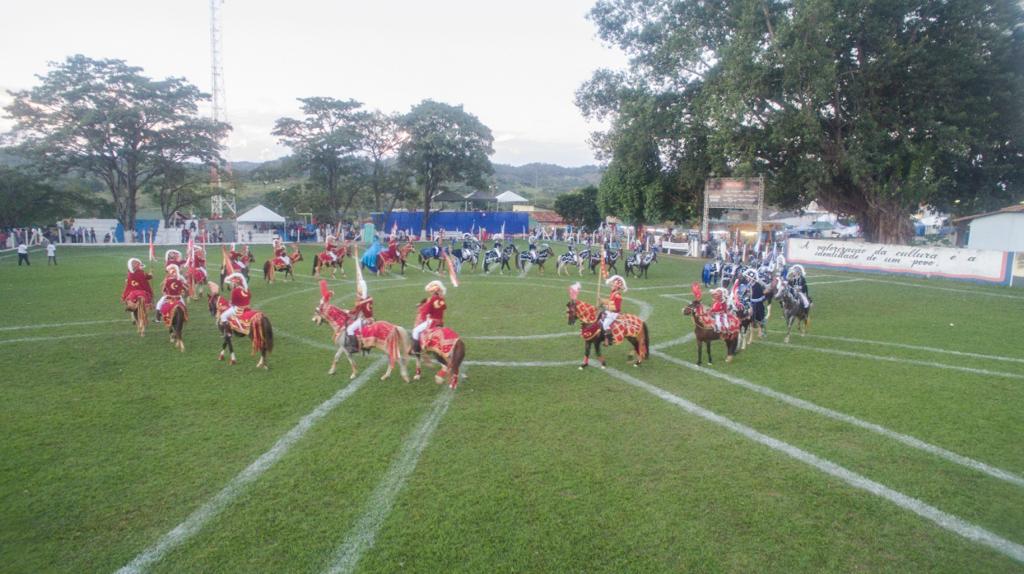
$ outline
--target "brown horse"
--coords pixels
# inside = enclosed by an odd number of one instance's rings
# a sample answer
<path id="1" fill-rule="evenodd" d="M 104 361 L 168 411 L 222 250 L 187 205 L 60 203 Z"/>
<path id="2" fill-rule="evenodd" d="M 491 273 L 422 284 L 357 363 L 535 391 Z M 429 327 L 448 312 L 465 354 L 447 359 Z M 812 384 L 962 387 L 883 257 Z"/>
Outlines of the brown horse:
<path id="1" fill-rule="evenodd" d="M 312 276 L 318 278 L 324 268 L 329 268 L 331 273 L 331 278 L 335 279 L 337 270 L 341 271 L 342 277 L 346 276 L 343 266 L 344 259 L 348 254 L 348 245 L 343 245 L 333 250 L 336 258 L 332 258 L 326 251 L 320 253 L 313 257 L 313 262 L 314 266 Z"/>
<path id="2" fill-rule="evenodd" d="M 268 358 L 273 349 L 273 330 L 269 319 L 262 312 L 256 311 L 249 312 L 248 317 L 243 318 L 236 315 L 225 324 L 219 323 L 219 315 L 230 307 L 229 301 L 219 294 L 219 287 L 211 281 L 208 285 L 210 292 L 208 307 L 224 337 L 221 350 L 218 359 L 223 361 L 225 356 L 225 350 L 230 351 L 230 365 L 237 363 L 232 340 L 234 334 L 252 337 L 252 354 L 260 353 L 260 358 L 257 364 L 258 368 L 269 369 Z"/>
<path id="3" fill-rule="evenodd" d="M 412 352 L 416 362 L 414 380 L 419 380 L 421 376 L 421 355 L 425 353 L 436 358 L 443 366 L 435 376 L 435 383 L 442 384 L 448 380 L 450 388 L 456 388 L 459 382 L 460 368 L 465 356 L 465 344 L 457 333 L 446 327 L 434 327 L 426 330 L 421 336 L 421 345 L 413 345 Z"/>
<path id="4" fill-rule="evenodd" d="M 581 336 L 585 342 L 585 354 L 583 362 L 580 366 L 581 370 L 589 365 L 591 347 L 594 347 L 602 368 L 605 368 L 605 360 L 601 350 L 605 335 L 600 323 L 597 309 L 593 306 L 577 299 L 571 299 L 567 305 L 568 325 L 574 325 L 578 318 L 580 322 Z M 613 344 L 618 344 L 627 340 L 633 345 L 633 350 L 630 354 L 634 359 L 634 367 L 638 366 L 648 357 L 650 339 L 646 323 L 636 315 L 621 313 L 611 326 L 612 332 Z"/>
<path id="5" fill-rule="evenodd" d="M 404 328 L 385 321 L 376 321 L 361 328 L 357 336 L 364 351 L 375 348 L 379 349 L 389 356 L 389 365 L 381 380 L 389 378 L 397 361 L 403 381 L 409 382 L 407 363 L 412 346 L 410 337 Z M 352 318 L 347 312 L 321 299 L 312 319 L 318 325 L 326 322 L 332 327 L 333 333 L 332 340 L 338 347 L 328 372 L 329 376 L 335 374 L 338 360 L 344 354 L 351 367 L 350 380 L 357 376 L 356 366 L 351 356 L 346 328 Z"/>
<path id="6" fill-rule="evenodd" d="M 304 259 L 297 245 L 295 245 L 294 250 L 289 256 L 290 264 L 286 265 L 276 263 L 277 258 L 273 257 L 265 262 L 263 268 L 265 282 L 273 283 L 275 279 L 275 273 L 280 272 L 284 272 L 286 281 L 289 276 L 294 280 L 293 268 L 296 264 Z"/>
<path id="7" fill-rule="evenodd" d="M 149 305 L 144 297 L 140 295 L 131 300 L 125 301 L 126 311 L 131 312 L 137 331 L 140 337 L 144 336 L 148 322 L 148 318 L 147 313 Z"/>
<path id="8" fill-rule="evenodd" d="M 726 363 L 731 362 L 735 355 L 739 336 L 739 319 L 730 314 L 730 328 L 723 333 L 715 331 L 704 307 L 698 299 L 683 309 L 683 314 L 692 318 L 694 326 L 694 333 L 696 338 L 698 355 L 697 365 L 702 365 L 702 344 L 706 346 L 708 357 L 708 364 L 712 365 L 711 341 L 720 339 L 725 342 L 727 350 Z"/>

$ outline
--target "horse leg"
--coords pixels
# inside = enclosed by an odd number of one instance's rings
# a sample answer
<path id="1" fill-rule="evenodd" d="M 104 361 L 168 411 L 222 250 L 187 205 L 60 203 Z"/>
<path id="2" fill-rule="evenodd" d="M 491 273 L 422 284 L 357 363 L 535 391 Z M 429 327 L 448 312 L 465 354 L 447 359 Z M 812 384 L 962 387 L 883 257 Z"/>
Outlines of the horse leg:
<path id="1" fill-rule="evenodd" d="M 795 317 L 791 317 L 787 317 L 786 321 L 787 325 L 787 331 L 786 336 L 784 339 L 784 343 L 790 343 L 790 336 L 792 327 Z"/>
<path id="2" fill-rule="evenodd" d="M 585 340 L 585 353 L 583 363 L 579 366 L 579 370 L 585 369 L 589 364 L 590 353 L 591 347 L 591 342 Z"/>
<path id="3" fill-rule="evenodd" d="M 225 341 L 227 345 L 230 355 L 229 364 L 233 365 L 237 364 L 237 359 L 233 347 L 233 336 L 229 326 L 225 326 Z"/>
<path id="4" fill-rule="evenodd" d="M 712 353 L 711 351 L 712 347 L 711 344 L 711 340 L 710 338 L 705 340 L 706 348 L 707 346 L 708 361 L 708 365 L 711 366 L 713 365 Z"/>
<path id="5" fill-rule="evenodd" d="M 337 364 L 342 354 L 346 352 L 344 346 L 344 342 L 342 339 L 334 355 L 328 373 L 330 375 L 334 375 L 336 371 Z"/>
<path id="6" fill-rule="evenodd" d="M 703 347 L 703 341 L 698 338 L 697 341 L 697 345 L 698 357 L 697 364 L 699 367 L 702 363 Z"/>

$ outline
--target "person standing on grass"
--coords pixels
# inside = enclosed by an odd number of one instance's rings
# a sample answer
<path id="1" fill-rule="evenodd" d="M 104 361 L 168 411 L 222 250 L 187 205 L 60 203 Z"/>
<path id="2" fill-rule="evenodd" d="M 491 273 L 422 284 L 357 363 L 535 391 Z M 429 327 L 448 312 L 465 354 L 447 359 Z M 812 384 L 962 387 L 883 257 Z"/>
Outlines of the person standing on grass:
<path id="1" fill-rule="evenodd" d="M 30 266 L 30 263 L 28 255 L 28 248 L 23 239 L 19 243 L 17 247 L 18 259 L 18 265 L 21 266 L 24 260 L 25 265 Z"/>
<path id="2" fill-rule="evenodd" d="M 48 267 L 52 262 L 52 265 L 57 266 L 56 251 L 56 246 L 52 241 L 47 243 L 46 249 L 48 260 Z"/>

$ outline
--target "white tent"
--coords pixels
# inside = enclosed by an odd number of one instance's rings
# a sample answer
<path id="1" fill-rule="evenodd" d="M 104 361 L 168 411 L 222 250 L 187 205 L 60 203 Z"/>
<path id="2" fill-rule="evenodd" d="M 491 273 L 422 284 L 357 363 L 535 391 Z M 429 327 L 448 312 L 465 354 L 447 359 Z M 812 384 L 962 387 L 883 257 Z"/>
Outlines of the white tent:
<path id="1" fill-rule="evenodd" d="M 261 204 L 260 204 L 237 217 L 237 222 L 253 224 L 258 223 L 285 223 L 286 219 Z"/>
<path id="2" fill-rule="evenodd" d="M 510 190 L 508 190 L 496 196 L 497 203 L 527 203 L 529 200 L 515 193 Z"/>

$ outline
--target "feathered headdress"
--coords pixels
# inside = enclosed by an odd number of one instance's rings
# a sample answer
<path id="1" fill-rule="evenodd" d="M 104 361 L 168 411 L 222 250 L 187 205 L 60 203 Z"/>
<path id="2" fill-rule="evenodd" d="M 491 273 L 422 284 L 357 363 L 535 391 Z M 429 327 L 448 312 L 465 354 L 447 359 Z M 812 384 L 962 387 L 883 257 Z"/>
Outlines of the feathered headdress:
<path id="1" fill-rule="evenodd" d="M 321 295 L 322 295 L 322 303 L 328 303 L 333 295 L 333 292 L 329 290 L 327 281 L 322 279 L 319 283 Z"/>
<path id="2" fill-rule="evenodd" d="M 127 265 L 129 272 L 133 271 L 132 266 L 133 262 L 138 262 L 140 267 L 144 269 L 146 267 L 145 266 L 140 259 L 136 258 L 130 258 L 127 263 Z"/>
<path id="3" fill-rule="evenodd" d="M 171 253 L 175 254 L 177 259 L 181 259 L 181 255 L 180 251 L 174 249 L 170 249 L 165 252 L 165 263 L 170 260 Z"/>
<path id="4" fill-rule="evenodd" d="M 702 292 L 700 286 L 697 282 L 693 282 L 691 288 L 692 293 L 695 301 L 700 301 L 702 298 Z"/>
<path id="5" fill-rule="evenodd" d="M 614 286 L 617 282 L 621 284 L 621 288 L 624 293 L 628 290 L 625 280 L 619 275 L 615 275 L 610 277 L 606 281 L 606 285 Z"/>
<path id="6" fill-rule="evenodd" d="M 237 280 L 241 281 L 243 289 L 248 290 L 247 280 L 246 280 L 245 276 L 240 273 L 235 272 L 225 277 L 225 281 L 229 282 L 233 280 Z"/>
<path id="7" fill-rule="evenodd" d="M 174 264 L 170 264 L 165 266 L 165 271 L 169 272 L 173 271 L 175 275 L 179 275 L 180 277 L 180 269 L 178 265 Z"/>
<path id="8" fill-rule="evenodd" d="M 570 300 L 575 301 L 577 300 L 580 291 L 582 286 L 578 281 L 569 287 L 569 294 Z"/>
<path id="9" fill-rule="evenodd" d="M 436 291 L 440 291 L 442 295 L 446 295 L 446 289 L 442 282 L 438 280 L 434 280 L 425 285 L 425 291 L 429 292 Z"/>

